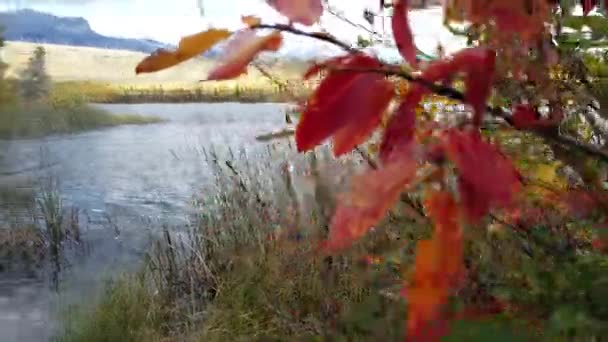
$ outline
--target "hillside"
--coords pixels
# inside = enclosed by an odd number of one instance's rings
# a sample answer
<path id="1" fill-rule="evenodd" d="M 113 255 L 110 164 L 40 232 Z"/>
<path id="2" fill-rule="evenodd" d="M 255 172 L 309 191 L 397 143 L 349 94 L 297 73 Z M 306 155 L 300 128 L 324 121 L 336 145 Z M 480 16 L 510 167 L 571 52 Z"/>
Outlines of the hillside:
<path id="1" fill-rule="evenodd" d="M 147 54 L 139 52 L 49 44 L 39 44 L 9 41 L 3 51 L 4 59 L 9 65 L 8 75 L 15 77 L 21 69 L 23 69 L 36 46 L 43 45 L 47 52 L 47 70 L 54 81 L 93 81 L 125 86 L 145 87 L 162 86 L 166 88 L 177 87 L 191 87 L 199 84 L 199 80 L 203 79 L 216 62 L 210 58 L 200 58 L 189 61 L 177 66 L 157 73 L 149 74 L 135 75 L 134 69 L 137 64 Z M 297 79 L 308 64 L 301 62 L 291 61 L 289 62 L 277 62 L 269 69 L 275 74 L 286 80 Z M 244 84 L 252 84 L 260 82 L 267 82 L 258 71 L 252 68 L 249 74 L 241 77 L 237 81 Z M 228 85 L 233 81 L 223 82 Z"/>
<path id="2" fill-rule="evenodd" d="M 29 9 L 10 12 L 0 12 L 0 22 L 5 29 L 4 35 L 7 40 L 41 43 L 46 43 L 79 46 L 97 47 L 102 48 L 128 50 L 144 52 L 150 52 L 162 47 L 167 47 L 167 44 L 152 40 L 119 38 L 104 36 L 92 30 L 87 20 L 79 17 L 61 17 Z"/>

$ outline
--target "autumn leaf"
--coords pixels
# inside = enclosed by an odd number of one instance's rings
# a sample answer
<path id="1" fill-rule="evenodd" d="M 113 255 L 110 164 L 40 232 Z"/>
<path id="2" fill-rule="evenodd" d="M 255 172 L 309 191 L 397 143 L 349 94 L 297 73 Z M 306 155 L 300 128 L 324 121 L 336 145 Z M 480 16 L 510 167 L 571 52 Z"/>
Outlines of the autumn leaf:
<path id="1" fill-rule="evenodd" d="M 491 24 L 496 26 L 496 36 L 514 33 L 525 41 L 529 41 L 537 37 L 544 29 L 544 23 L 550 19 L 551 9 L 552 4 L 546 0 L 497 0 L 491 1 L 469 0 L 448 0 L 444 2 L 444 11 L 447 21 L 469 21 L 470 23 L 480 25 Z"/>
<path id="2" fill-rule="evenodd" d="M 235 78 L 247 73 L 247 67 L 260 52 L 267 51 L 276 51 L 281 47 L 283 39 L 281 34 L 276 31 L 265 36 L 257 36 L 253 30 L 241 30 L 235 34 L 226 46 L 220 59 L 223 63 L 211 70 L 207 78 L 209 80 L 225 80 Z"/>
<path id="3" fill-rule="evenodd" d="M 583 15 L 585 16 L 595 7 L 596 3 L 596 1 L 594 0 L 583 0 L 582 3 Z"/>
<path id="4" fill-rule="evenodd" d="M 442 312 L 442 308 L 447 302 L 451 291 L 461 283 L 464 268 L 463 263 L 463 253 L 462 232 L 458 220 L 458 209 L 455 201 L 450 193 L 442 191 L 432 191 L 427 194 L 425 202 L 425 209 L 435 223 L 435 232 L 432 239 L 420 241 L 417 245 L 413 276 L 408 285 L 403 290 L 401 294 L 407 298 L 408 306 L 407 340 L 420 341 L 439 341 L 441 336 L 447 332 L 447 323 Z"/>
<path id="5" fill-rule="evenodd" d="M 267 0 L 268 4 L 280 13 L 286 17 L 292 22 L 310 26 L 319 21 L 320 18 L 323 12 L 323 8 L 321 0 Z"/>
<path id="6" fill-rule="evenodd" d="M 393 11 L 392 22 L 391 20 L 393 35 L 398 49 L 403 58 L 412 66 L 417 66 L 416 51 L 416 47 L 414 43 L 413 35 L 409 24 L 408 15 L 408 0 L 397 0 L 393 5 Z"/>
<path id="7" fill-rule="evenodd" d="M 309 100 L 297 126 L 295 135 L 298 151 L 302 152 L 310 150 L 332 136 L 334 137 L 334 154 L 338 156 L 348 152 L 364 141 L 380 123 L 383 113 L 395 92 L 391 83 L 378 74 L 367 73 L 339 70 L 331 70 L 323 80 Z M 372 57 L 361 54 L 357 54 L 348 57 L 334 60 L 342 67 L 378 67 L 380 64 L 378 60 Z"/>
<path id="8" fill-rule="evenodd" d="M 324 61 L 317 63 L 315 63 L 304 73 L 303 78 L 305 79 L 309 79 L 323 71 L 327 70 L 329 68 L 334 68 L 336 69 L 344 65 L 352 64 L 353 56 L 349 55 L 345 55 L 334 57 Z M 376 66 L 380 65 L 375 61 L 368 63 Z M 359 55 L 355 55 L 357 59 Z"/>
<path id="9" fill-rule="evenodd" d="M 488 49 L 476 48 L 474 49 L 466 49 L 454 55 L 453 59 L 455 64 L 468 66 L 467 73 L 465 79 L 465 84 L 466 88 L 465 99 L 473 108 L 474 112 L 474 117 L 473 122 L 476 127 L 480 126 L 486 111 L 486 101 L 490 94 L 495 70 L 495 51 Z"/>
<path id="10" fill-rule="evenodd" d="M 251 15 L 247 15 L 249 16 L 242 16 L 241 20 L 242 20 L 243 23 L 249 27 L 252 27 L 261 24 L 261 20 L 259 17 Z"/>
<path id="11" fill-rule="evenodd" d="M 324 244 L 324 249 L 329 252 L 347 248 L 355 241 L 365 235 L 371 227 L 379 222 L 398 199 L 401 193 L 412 181 L 416 174 L 416 163 L 414 159 L 402 158 L 375 170 L 369 170 L 353 179 L 351 190 L 339 198 L 337 207 L 331 222 L 329 238 Z"/>
<path id="12" fill-rule="evenodd" d="M 137 66 L 135 70 L 136 74 L 156 72 L 176 65 L 201 54 L 209 49 L 219 42 L 227 38 L 231 35 L 230 31 L 218 29 L 211 29 L 206 31 L 185 37 L 180 40 L 178 47 L 175 51 L 171 51 L 164 49 L 159 49 L 141 61 Z"/>
<path id="13" fill-rule="evenodd" d="M 456 130 L 448 130 L 444 136 L 444 148 L 448 158 L 454 162 L 459 172 L 458 186 L 461 199 L 468 219 L 473 223 L 478 222 L 489 210 L 493 206 L 506 206 L 512 201 L 514 193 L 520 189 L 520 177 L 510 161 L 494 146 L 482 140 L 478 131 L 465 132 Z"/>
<path id="14" fill-rule="evenodd" d="M 462 234 L 461 227 L 459 223 L 459 212 L 458 207 L 451 193 L 444 191 L 432 191 L 425 196 L 425 209 L 429 216 L 435 223 L 435 238 L 440 246 L 442 257 L 442 264 L 443 276 L 451 287 L 456 286 L 460 280 L 463 271 L 462 258 L 463 257 Z"/>
<path id="15" fill-rule="evenodd" d="M 434 82 L 450 80 L 458 73 L 464 73 L 466 90 L 465 95 L 465 101 L 473 107 L 474 111 L 474 123 L 477 127 L 480 125 L 486 110 L 486 101 L 490 94 L 494 76 L 496 55 L 494 50 L 480 47 L 462 49 L 448 58 L 434 61 L 430 63 L 422 72 L 421 77 L 430 82 Z"/>
<path id="16" fill-rule="evenodd" d="M 397 153 L 409 153 L 410 144 L 414 139 L 416 120 L 416 116 L 415 109 L 422 97 L 424 91 L 420 85 L 414 85 L 392 116 L 387 125 L 384 134 L 380 147 L 380 158 L 383 162 L 387 162 Z"/>
<path id="17" fill-rule="evenodd" d="M 537 111 L 533 107 L 529 105 L 517 105 L 512 112 L 512 121 L 514 126 L 519 129 L 527 129 L 536 126 L 539 120 Z"/>
<path id="18" fill-rule="evenodd" d="M 588 218 L 597 208 L 598 206 L 597 200 L 588 192 L 580 190 L 572 190 L 565 193 L 562 198 L 564 209 L 572 216 L 578 219 Z"/>

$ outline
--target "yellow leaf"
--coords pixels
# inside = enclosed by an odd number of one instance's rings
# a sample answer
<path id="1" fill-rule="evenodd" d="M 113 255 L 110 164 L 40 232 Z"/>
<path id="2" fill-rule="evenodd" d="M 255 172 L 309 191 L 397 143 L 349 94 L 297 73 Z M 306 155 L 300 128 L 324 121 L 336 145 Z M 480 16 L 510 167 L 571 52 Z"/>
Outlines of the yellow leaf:
<path id="1" fill-rule="evenodd" d="M 540 164 L 536 169 L 536 175 L 538 179 L 546 183 L 553 184 L 556 179 L 557 176 L 555 166 L 547 164 Z"/>
<path id="2" fill-rule="evenodd" d="M 212 29 L 184 37 L 180 41 L 178 47 L 175 51 L 171 51 L 164 49 L 159 49 L 141 61 L 136 68 L 136 74 L 154 72 L 169 68 L 194 57 L 208 50 L 220 41 L 224 40 L 232 35 L 230 31 L 221 29 Z"/>

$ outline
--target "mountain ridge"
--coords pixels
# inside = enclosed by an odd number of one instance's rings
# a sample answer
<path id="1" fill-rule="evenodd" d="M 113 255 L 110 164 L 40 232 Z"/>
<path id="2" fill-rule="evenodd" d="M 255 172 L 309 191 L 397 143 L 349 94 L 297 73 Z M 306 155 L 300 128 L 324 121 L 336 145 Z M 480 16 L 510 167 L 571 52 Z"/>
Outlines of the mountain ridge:
<path id="1" fill-rule="evenodd" d="M 0 12 L 0 24 L 4 29 L 4 38 L 9 41 L 18 41 L 34 43 L 43 43 L 87 47 L 91 47 L 133 51 L 150 53 L 160 48 L 172 48 L 171 45 L 150 39 L 121 38 L 102 35 L 94 31 L 87 20 L 81 17 L 64 17 L 29 9 L 24 9 L 16 11 Z"/>

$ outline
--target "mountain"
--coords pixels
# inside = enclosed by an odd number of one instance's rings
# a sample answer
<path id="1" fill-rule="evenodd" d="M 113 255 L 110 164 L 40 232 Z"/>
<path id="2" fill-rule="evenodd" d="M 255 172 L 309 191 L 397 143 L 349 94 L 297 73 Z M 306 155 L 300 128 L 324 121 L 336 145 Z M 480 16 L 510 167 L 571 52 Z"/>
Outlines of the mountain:
<path id="1" fill-rule="evenodd" d="M 24 9 L 19 11 L 5 12 L 0 12 L 0 23 L 5 29 L 4 36 L 6 40 L 78 46 L 137 51 L 149 53 L 159 48 L 171 48 L 171 46 L 157 41 L 146 39 L 135 39 L 108 37 L 100 34 L 92 30 L 87 20 L 79 17 L 61 17 L 29 9 Z"/>

